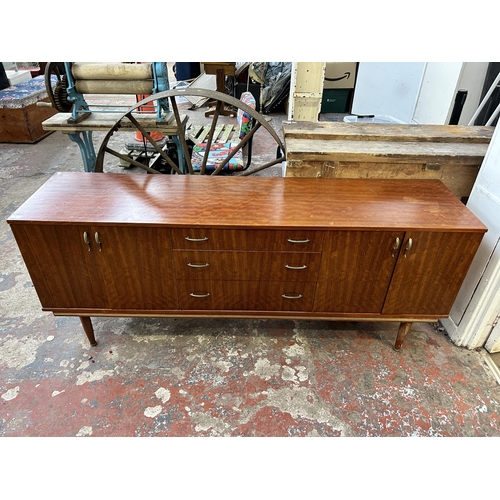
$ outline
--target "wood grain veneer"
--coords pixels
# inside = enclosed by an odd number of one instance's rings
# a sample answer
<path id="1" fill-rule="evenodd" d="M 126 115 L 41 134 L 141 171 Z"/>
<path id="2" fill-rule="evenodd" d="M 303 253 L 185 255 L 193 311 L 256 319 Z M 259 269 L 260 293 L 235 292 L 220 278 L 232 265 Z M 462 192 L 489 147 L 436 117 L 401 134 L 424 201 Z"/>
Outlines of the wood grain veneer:
<path id="1" fill-rule="evenodd" d="M 386 320 L 402 322 L 394 348 L 400 347 L 413 321 L 431 321 L 447 315 L 487 228 L 439 181 L 362 179 L 253 178 L 131 174 L 57 173 L 7 219 L 45 311 L 79 316 L 90 343 L 96 345 L 90 315 L 232 317 L 274 317 L 330 319 Z"/>

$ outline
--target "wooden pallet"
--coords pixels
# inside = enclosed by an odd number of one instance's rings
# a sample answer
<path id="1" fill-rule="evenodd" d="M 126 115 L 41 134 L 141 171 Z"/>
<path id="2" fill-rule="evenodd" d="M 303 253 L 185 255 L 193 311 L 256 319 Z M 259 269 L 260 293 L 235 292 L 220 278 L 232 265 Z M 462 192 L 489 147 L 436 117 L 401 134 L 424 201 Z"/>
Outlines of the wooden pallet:
<path id="1" fill-rule="evenodd" d="M 229 142 L 234 143 L 239 143 L 239 127 L 235 124 L 218 124 L 215 129 L 212 143 L 225 143 Z M 194 125 L 192 124 L 188 126 L 187 133 L 187 138 L 196 144 L 207 142 L 208 137 L 212 124 L 202 125 Z"/>

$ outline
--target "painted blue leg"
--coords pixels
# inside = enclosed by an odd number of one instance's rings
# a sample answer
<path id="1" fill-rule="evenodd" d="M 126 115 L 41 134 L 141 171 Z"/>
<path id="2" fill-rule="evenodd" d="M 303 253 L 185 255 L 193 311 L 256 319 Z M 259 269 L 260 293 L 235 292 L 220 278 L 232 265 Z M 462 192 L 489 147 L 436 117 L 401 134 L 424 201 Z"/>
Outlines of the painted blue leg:
<path id="1" fill-rule="evenodd" d="M 179 136 L 173 136 L 173 139 L 176 145 L 177 149 L 179 168 L 183 174 L 187 174 L 188 172 L 187 165 L 182 144 L 179 138 Z"/>
<path id="2" fill-rule="evenodd" d="M 94 172 L 96 159 L 96 156 L 92 140 L 92 131 L 84 131 L 76 133 L 69 134 L 69 139 L 78 144 L 81 153 L 85 171 L 88 172 Z"/>

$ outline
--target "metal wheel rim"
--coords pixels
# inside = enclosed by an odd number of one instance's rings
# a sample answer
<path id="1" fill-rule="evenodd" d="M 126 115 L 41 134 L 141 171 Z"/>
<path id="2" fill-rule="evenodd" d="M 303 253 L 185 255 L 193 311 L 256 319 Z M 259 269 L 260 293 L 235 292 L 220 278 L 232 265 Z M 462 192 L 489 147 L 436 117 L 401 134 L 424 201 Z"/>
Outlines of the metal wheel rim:
<path id="1" fill-rule="evenodd" d="M 107 133 L 102 142 L 97 155 L 94 172 L 104 172 L 104 158 L 107 151 L 109 153 L 107 146 L 110 139 L 121 126 L 121 122 L 129 119 L 133 112 L 151 102 L 164 98 L 170 99 L 173 105 L 175 102 L 175 97 L 193 96 L 211 99 L 240 109 L 247 113 L 270 134 L 276 143 L 278 152 L 276 161 L 269 163 L 276 164 L 286 161 L 286 153 L 285 146 L 276 132 L 260 113 L 240 100 L 231 96 L 220 92 L 207 89 L 173 89 L 154 94 L 144 99 L 137 103 L 121 115 Z M 268 165 L 244 172 L 240 175 L 249 175 L 273 165 Z M 181 126 L 180 128 L 183 142 L 186 139 Z M 280 150 L 282 152 L 282 156 L 278 158 Z M 176 122 L 179 127 L 178 116 Z M 151 173 L 161 173 L 155 171 Z"/>

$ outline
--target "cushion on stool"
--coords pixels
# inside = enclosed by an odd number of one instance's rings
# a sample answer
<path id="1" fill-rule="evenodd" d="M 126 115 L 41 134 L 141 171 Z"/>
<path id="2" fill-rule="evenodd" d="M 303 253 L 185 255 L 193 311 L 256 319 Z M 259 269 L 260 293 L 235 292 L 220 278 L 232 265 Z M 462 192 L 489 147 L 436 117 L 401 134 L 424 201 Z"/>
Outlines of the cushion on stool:
<path id="1" fill-rule="evenodd" d="M 230 142 L 225 143 L 214 143 L 211 147 L 208 156 L 206 166 L 206 171 L 214 171 L 227 157 L 231 152 L 234 147 Z M 194 171 L 200 171 L 206 149 L 206 143 L 202 143 L 194 146 L 193 148 L 191 162 Z M 242 170 L 244 166 L 242 150 L 240 148 L 224 168 L 224 170 Z"/>

